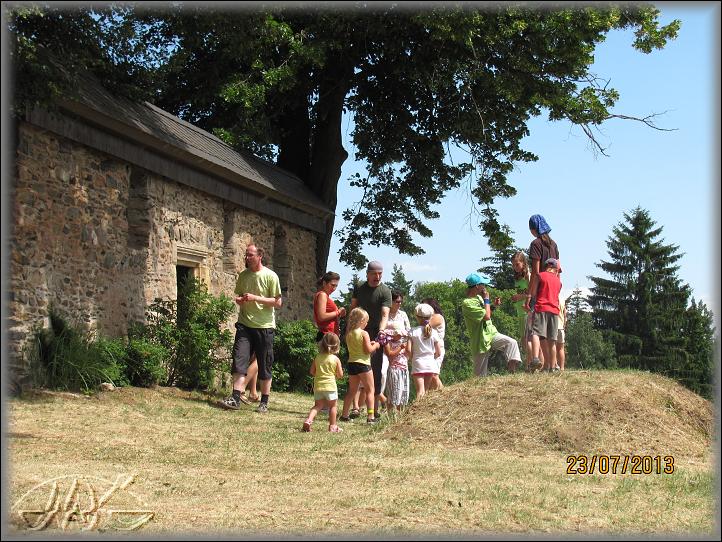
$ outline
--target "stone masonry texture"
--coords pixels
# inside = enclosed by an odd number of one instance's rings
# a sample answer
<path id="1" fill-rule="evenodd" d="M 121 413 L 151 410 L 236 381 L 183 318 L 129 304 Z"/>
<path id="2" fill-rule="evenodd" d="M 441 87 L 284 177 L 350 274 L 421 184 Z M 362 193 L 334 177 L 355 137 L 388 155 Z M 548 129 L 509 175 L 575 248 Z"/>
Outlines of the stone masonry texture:
<path id="1" fill-rule="evenodd" d="M 23 371 L 26 361 L 21 353 L 35 326 L 47 326 L 48 309 L 51 305 L 70 322 L 109 337 L 124 336 L 131 322 L 144 320 L 145 309 L 155 298 L 176 299 L 176 264 L 192 266 L 214 295 L 233 293 L 237 273 L 244 269 L 243 257 L 247 244 L 254 242 L 266 250 L 265 264 L 279 274 L 285 304 L 276 317 L 281 320 L 311 319 L 316 265 L 316 234 L 298 226 L 245 209 L 71 141 L 27 123 L 19 125 L 14 185 L 11 193 L 13 205 L 8 313 L 8 349 L 11 371 Z M 235 321 L 235 314 L 227 324 L 230 328 Z"/>

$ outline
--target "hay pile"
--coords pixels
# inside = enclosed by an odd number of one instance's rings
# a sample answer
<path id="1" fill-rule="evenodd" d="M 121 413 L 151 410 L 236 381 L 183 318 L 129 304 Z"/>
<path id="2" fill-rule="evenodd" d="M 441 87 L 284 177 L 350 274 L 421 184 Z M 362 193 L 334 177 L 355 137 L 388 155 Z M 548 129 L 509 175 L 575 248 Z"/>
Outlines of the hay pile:
<path id="1" fill-rule="evenodd" d="M 561 374 L 522 374 L 476 378 L 429 393 L 414 403 L 402 417 L 386 429 L 389 438 L 405 437 L 426 442 L 456 447 L 474 447 L 520 454 L 571 453 L 675 455 L 681 459 L 705 459 L 710 451 L 713 421 L 713 404 L 666 377 L 638 371 L 579 371 L 569 370 Z"/>

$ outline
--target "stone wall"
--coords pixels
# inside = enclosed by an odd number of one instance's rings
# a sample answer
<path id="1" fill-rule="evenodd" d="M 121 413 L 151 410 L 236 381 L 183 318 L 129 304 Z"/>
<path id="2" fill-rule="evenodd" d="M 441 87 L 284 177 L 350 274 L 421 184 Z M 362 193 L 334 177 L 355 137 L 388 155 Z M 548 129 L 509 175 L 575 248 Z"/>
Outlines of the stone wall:
<path id="1" fill-rule="evenodd" d="M 316 265 L 316 233 L 240 207 L 76 143 L 24 122 L 18 129 L 16 177 L 13 189 L 13 218 L 9 294 L 9 349 L 12 364 L 20 363 L 20 351 L 34 325 L 46 325 L 50 304 L 69 320 L 112 337 L 126 334 L 128 323 L 143 319 L 145 307 L 157 297 L 173 300 L 176 296 L 176 264 L 192 267 L 195 274 L 206 282 L 212 294 L 232 294 L 237 273 L 244 268 L 243 256 L 247 244 L 253 241 L 267 251 L 265 264 L 280 275 L 285 304 L 276 317 L 287 320 L 311 317 Z"/>

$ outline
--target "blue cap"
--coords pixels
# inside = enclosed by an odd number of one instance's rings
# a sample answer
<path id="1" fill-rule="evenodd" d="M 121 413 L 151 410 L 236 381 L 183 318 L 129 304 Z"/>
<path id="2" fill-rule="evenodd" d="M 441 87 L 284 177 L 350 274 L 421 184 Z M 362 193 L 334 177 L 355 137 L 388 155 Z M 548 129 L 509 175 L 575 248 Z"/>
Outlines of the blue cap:
<path id="1" fill-rule="evenodd" d="M 480 284 L 489 285 L 491 284 L 491 280 L 485 275 L 480 275 L 476 273 L 472 273 L 466 277 L 465 281 L 468 287 L 471 288 Z"/>

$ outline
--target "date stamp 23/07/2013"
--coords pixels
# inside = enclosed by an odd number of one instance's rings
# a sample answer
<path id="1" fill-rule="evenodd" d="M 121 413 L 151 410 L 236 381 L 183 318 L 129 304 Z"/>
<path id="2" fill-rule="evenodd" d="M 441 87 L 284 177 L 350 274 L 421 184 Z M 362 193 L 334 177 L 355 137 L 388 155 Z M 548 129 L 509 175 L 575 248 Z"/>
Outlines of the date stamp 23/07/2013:
<path id="1" fill-rule="evenodd" d="M 646 474 L 674 474 L 674 457 L 670 455 L 593 455 L 579 454 L 577 455 L 568 455 L 566 459 L 567 467 L 566 474 L 590 474 L 588 475 L 625 474 L 639 475 Z"/>

